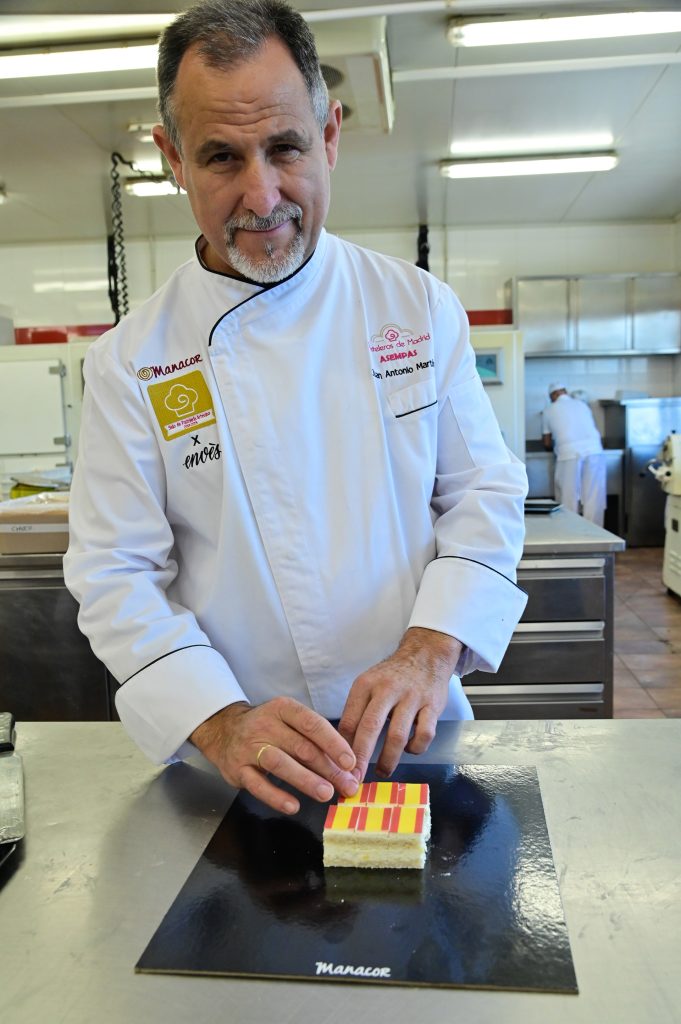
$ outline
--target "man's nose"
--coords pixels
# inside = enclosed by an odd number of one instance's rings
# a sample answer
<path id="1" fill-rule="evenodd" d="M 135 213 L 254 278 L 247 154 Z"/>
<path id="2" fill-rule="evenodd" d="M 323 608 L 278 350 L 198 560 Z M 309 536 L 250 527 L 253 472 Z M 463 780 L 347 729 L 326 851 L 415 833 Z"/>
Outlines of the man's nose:
<path id="1" fill-rule="evenodd" d="M 265 160 L 255 160 L 244 169 L 244 188 L 242 201 L 244 208 L 260 217 L 268 216 L 280 201 L 279 179 L 277 170 Z"/>

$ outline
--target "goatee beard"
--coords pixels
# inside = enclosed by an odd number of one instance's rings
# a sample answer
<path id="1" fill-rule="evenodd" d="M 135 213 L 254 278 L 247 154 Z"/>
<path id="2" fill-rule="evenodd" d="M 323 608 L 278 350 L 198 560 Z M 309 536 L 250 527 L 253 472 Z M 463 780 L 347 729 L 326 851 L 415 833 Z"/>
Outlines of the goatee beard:
<path id="1" fill-rule="evenodd" d="M 227 261 L 237 273 L 255 282 L 265 284 L 279 282 L 293 273 L 303 264 L 305 257 L 305 248 L 302 233 L 302 210 L 296 203 L 283 203 L 278 206 L 266 217 L 259 217 L 254 214 L 245 214 L 232 217 L 225 223 L 224 232 Z M 279 250 L 270 242 L 265 242 L 263 256 L 255 258 L 243 252 L 235 242 L 236 231 L 240 229 L 259 231 L 270 230 L 287 221 L 292 221 L 296 230 L 295 235 L 284 249 Z"/>

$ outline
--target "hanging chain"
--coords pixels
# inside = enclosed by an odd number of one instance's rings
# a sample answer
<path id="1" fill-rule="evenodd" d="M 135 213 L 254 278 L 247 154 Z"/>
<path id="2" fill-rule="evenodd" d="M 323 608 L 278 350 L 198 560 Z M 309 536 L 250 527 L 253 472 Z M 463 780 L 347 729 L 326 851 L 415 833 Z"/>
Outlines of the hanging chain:
<path id="1" fill-rule="evenodd" d="M 134 171 L 136 176 L 156 179 L 159 175 L 141 169 L 117 152 L 112 152 L 111 157 L 111 209 L 112 233 L 107 238 L 108 280 L 108 292 L 115 324 L 129 312 L 129 305 L 122 200 L 122 189 L 118 165 L 122 164 Z"/>
<path id="2" fill-rule="evenodd" d="M 416 266 L 427 271 L 429 270 L 429 258 L 430 246 L 428 242 L 428 236 L 429 230 L 427 225 L 420 225 L 417 240 L 418 258 L 416 262 Z"/>
<path id="3" fill-rule="evenodd" d="M 122 202 L 122 192 L 118 164 L 122 163 L 134 170 L 138 170 L 132 162 L 126 160 L 117 152 L 112 152 L 111 157 L 112 163 L 110 172 L 111 182 L 111 208 L 112 232 L 107 239 L 108 267 L 108 291 L 115 324 L 129 312 L 129 305 Z"/>

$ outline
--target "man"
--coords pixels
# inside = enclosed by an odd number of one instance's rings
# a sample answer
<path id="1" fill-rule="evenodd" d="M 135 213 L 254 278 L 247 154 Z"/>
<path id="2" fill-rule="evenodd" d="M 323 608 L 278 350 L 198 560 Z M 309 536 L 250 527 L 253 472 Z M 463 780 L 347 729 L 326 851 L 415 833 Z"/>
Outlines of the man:
<path id="1" fill-rule="evenodd" d="M 329 102 L 311 34 L 302 18 L 279 0 L 208 0 L 178 18 L 162 36 L 158 69 L 161 120 L 153 135 L 187 194 L 200 231 L 195 256 L 140 308 L 94 345 L 88 354 L 81 445 L 72 491 L 70 548 L 64 562 L 68 585 L 81 604 L 79 624 L 120 684 L 116 707 L 129 734 L 156 763 L 202 751 L 230 782 L 283 813 L 295 813 L 300 803 L 278 781 L 320 801 L 355 791 L 387 721 L 377 769 L 390 775 L 402 753 L 427 750 L 439 717 L 472 718 L 459 676 L 475 668 L 496 670 L 527 599 L 514 582 L 523 539 L 524 469 L 505 447 L 477 374 L 462 309 L 449 289 L 422 270 L 342 242 L 324 231 L 341 121 L 340 103 Z"/>
<path id="2" fill-rule="evenodd" d="M 550 405 L 543 412 L 543 445 L 548 450 L 554 450 L 556 455 L 555 474 L 555 498 L 567 508 L 576 512 L 582 511 L 583 517 L 599 525 L 603 525 L 606 496 L 606 464 L 600 435 L 594 421 L 593 414 L 586 403 L 569 395 L 564 384 L 559 381 L 549 384 Z"/>

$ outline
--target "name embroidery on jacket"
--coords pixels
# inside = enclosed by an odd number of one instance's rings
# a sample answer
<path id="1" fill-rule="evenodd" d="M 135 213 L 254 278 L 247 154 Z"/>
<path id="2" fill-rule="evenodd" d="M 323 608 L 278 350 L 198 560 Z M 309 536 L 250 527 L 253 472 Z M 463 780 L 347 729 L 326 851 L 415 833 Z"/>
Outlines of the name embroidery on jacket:
<path id="1" fill-rule="evenodd" d="M 166 365 L 167 366 L 155 365 L 142 367 L 137 371 L 137 375 L 140 380 L 145 381 L 160 377 L 167 376 L 180 370 L 185 369 L 202 361 L 202 355 L 198 353 L 192 356 L 181 359 L 179 362 Z"/>
<path id="2" fill-rule="evenodd" d="M 393 369 L 381 366 L 381 371 L 372 367 L 372 376 L 376 379 L 380 379 L 412 374 L 416 371 L 434 368 L 434 360 L 425 357 L 419 358 L 420 354 L 417 346 L 430 341 L 431 335 L 427 332 L 416 336 L 412 330 L 402 328 L 395 324 L 388 324 L 383 326 L 378 334 L 372 335 L 369 347 L 371 353 L 381 353 L 378 357 L 379 365 L 396 361 L 407 360 L 411 362 Z M 410 361 L 418 359 L 415 365 Z"/>
<path id="3" fill-rule="evenodd" d="M 424 333 L 416 337 L 412 330 L 402 328 L 394 324 L 388 324 L 381 328 L 379 333 L 371 337 L 370 348 L 371 352 L 383 352 L 411 348 L 431 339 L 430 333 Z"/>

